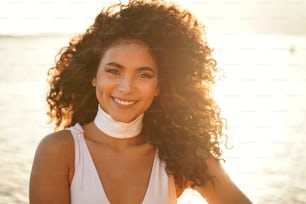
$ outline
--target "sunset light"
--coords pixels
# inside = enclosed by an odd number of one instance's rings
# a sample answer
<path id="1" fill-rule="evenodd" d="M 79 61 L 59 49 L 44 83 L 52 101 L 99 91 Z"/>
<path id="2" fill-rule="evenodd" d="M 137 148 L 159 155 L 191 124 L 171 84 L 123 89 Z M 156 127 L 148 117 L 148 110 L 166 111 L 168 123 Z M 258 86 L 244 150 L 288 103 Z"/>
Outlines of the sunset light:
<path id="1" fill-rule="evenodd" d="M 212 56 L 217 62 L 219 71 L 216 77 L 217 83 L 213 90 L 213 95 L 220 107 L 222 117 L 226 119 L 230 148 L 224 148 L 224 167 L 231 178 L 248 197 L 255 203 L 301 203 L 306 200 L 305 191 L 306 154 L 305 150 L 306 140 L 306 91 L 306 1 L 274 0 L 263 1 L 257 0 L 228 1 L 224 0 L 208 1 L 195 1 L 175 0 L 174 2 L 183 8 L 188 9 L 205 25 L 206 33 L 204 37 L 213 51 Z M 0 101 L 2 114 L 1 121 L 3 130 L 1 140 L 0 151 L 4 159 L 0 159 L 3 164 L 0 168 L 0 178 L 3 182 L 4 189 L 0 190 L 0 199 L 9 202 L 27 203 L 27 188 L 30 165 L 37 143 L 49 129 L 47 125 L 45 99 L 47 70 L 54 65 L 55 54 L 66 45 L 73 35 L 84 32 L 93 22 L 95 17 L 104 6 L 120 2 L 115 0 L 60 0 L 5 0 L 0 2 L 0 77 L 0 93 L 3 97 Z M 188 189 L 179 200 L 178 204 L 196 204 L 207 202 L 194 191 Z M 10 195 L 10 192 L 19 190 L 23 192 Z M 11 158 L 15 159 L 17 163 L 11 162 Z M 16 168 L 16 173 L 10 170 Z M 14 183 L 20 180 L 20 184 Z"/>

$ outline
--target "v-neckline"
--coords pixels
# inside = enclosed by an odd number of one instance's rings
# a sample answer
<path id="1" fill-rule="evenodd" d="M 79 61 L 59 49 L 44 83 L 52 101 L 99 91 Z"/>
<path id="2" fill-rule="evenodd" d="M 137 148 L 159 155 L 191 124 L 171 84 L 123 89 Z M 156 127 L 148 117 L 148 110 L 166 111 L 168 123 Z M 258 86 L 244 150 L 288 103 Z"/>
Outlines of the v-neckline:
<path id="1" fill-rule="evenodd" d="M 94 170 L 95 174 L 95 176 L 99 182 L 100 186 L 102 190 L 102 197 L 104 197 L 105 201 L 106 199 L 108 203 L 111 204 L 111 203 L 107 195 L 103 186 L 102 180 L 101 180 L 97 169 L 90 152 L 84 136 L 84 131 L 82 127 L 83 132 L 82 137 L 82 142 L 84 143 L 86 154 L 88 154 L 89 160 L 90 158 L 90 163 L 92 166 Z M 157 150 L 156 150 L 154 155 L 154 159 L 152 165 L 149 181 L 149 183 L 148 183 L 144 197 L 141 203 L 145 202 L 148 196 L 148 192 L 150 191 L 152 183 L 153 172 L 155 171 L 156 167 L 156 162 L 158 155 Z"/>

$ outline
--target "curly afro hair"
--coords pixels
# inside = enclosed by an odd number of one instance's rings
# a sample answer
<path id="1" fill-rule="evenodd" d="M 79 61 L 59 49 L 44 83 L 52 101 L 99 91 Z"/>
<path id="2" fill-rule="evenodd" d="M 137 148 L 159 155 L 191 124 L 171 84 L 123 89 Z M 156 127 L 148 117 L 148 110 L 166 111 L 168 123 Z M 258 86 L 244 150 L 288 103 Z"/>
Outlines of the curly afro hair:
<path id="1" fill-rule="evenodd" d="M 167 173 L 174 175 L 177 184 L 183 188 L 187 181 L 191 181 L 192 186 L 205 184 L 208 180 L 212 181 L 212 176 L 208 174 L 206 160 L 208 156 L 213 156 L 220 161 L 222 153 L 219 141 L 220 137 L 228 137 L 223 133 L 227 122 L 220 117 L 220 110 L 212 96 L 212 86 L 215 82 L 215 74 L 218 70 L 216 66 L 216 62 L 211 55 L 211 51 L 204 37 L 204 26 L 200 24 L 189 11 L 181 10 L 178 6 L 160 1 L 148 1 L 130 0 L 128 5 L 118 4 L 103 10 L 96 18 L 94 22 L 83 35 L 76 36 L 70 42 L 68 46 L 63 48 L 58 55 L 55 67 L 50 68 L 48 73 L 50 89 L 47 98 L 49 109 L 48 113 L 51 119 L 55 124 L 57 129 L 65 128 L 78 123 L 82 125 L 93 121 L 97 111 L 98 103 L 91 81 L 95 77 L 99 63 L 105 51 L 115 43 L 126 40 L 134 40 L 144 42 L 149 48 L 158 65 L 160 94 L 154 100 L 152 104 L 145 114 L 143 131 L 148 137 L 149 142 L 158 148 L 159 157 L 167 163 Z"/>

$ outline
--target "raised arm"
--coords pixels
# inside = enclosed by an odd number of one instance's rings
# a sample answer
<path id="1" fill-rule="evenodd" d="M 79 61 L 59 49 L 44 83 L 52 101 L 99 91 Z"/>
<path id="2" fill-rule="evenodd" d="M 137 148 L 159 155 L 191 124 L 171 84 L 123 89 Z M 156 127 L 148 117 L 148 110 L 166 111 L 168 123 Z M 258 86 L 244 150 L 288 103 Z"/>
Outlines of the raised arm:
<path id="1" fill-rule="evenodd" d="M 211 175 L 215 176 L 215 182 L 213 186 L 211 182 L 209 182 L 204 186 L 198 186 L 194 188 L 197 191 L 204 197 L 209 204 L 250 204 L 251 202 L 240 190 L 233 182 L 226 173 L 221 165 L 217 160 L 212 157 L 210 157 L 207 161 L 208 168 Z"/>
<path id="2" fill-rule="evenodd" d="M 31 204 L 45 204 L 49 203 L 66 204 L 70 203 L 70 186 L 69 181 L 72 176 L 72 168 L 74 164 L 74 155 L 73 140 L 68 131 L 63 131 L 56 133 L 52 134 L 44 138 L 40 143 L 37 149 L 32 168 L 31 176 L 30 181 L 29 196 Z"/>

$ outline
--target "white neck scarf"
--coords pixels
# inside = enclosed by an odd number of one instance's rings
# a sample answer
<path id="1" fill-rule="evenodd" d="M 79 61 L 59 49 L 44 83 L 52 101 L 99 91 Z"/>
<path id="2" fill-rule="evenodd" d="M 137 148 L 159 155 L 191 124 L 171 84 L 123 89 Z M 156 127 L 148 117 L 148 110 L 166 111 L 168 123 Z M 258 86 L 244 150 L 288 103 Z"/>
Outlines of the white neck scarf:
<path id="1" fill-rule="evenodd" d="M 132 121 L 128 123 L 120 122 L 116 121 L 98 105 L 98 111 L 96 116 L 94 120 L 94 123 L 98 129 L 99 129 L 106 134 L 112 137 L 120 139 L 124 139 L 134 137 L 141 133 L 143 122 L 143 118 L 144 114 L 143 113 L 137 117 L 137 118 Z"/>

